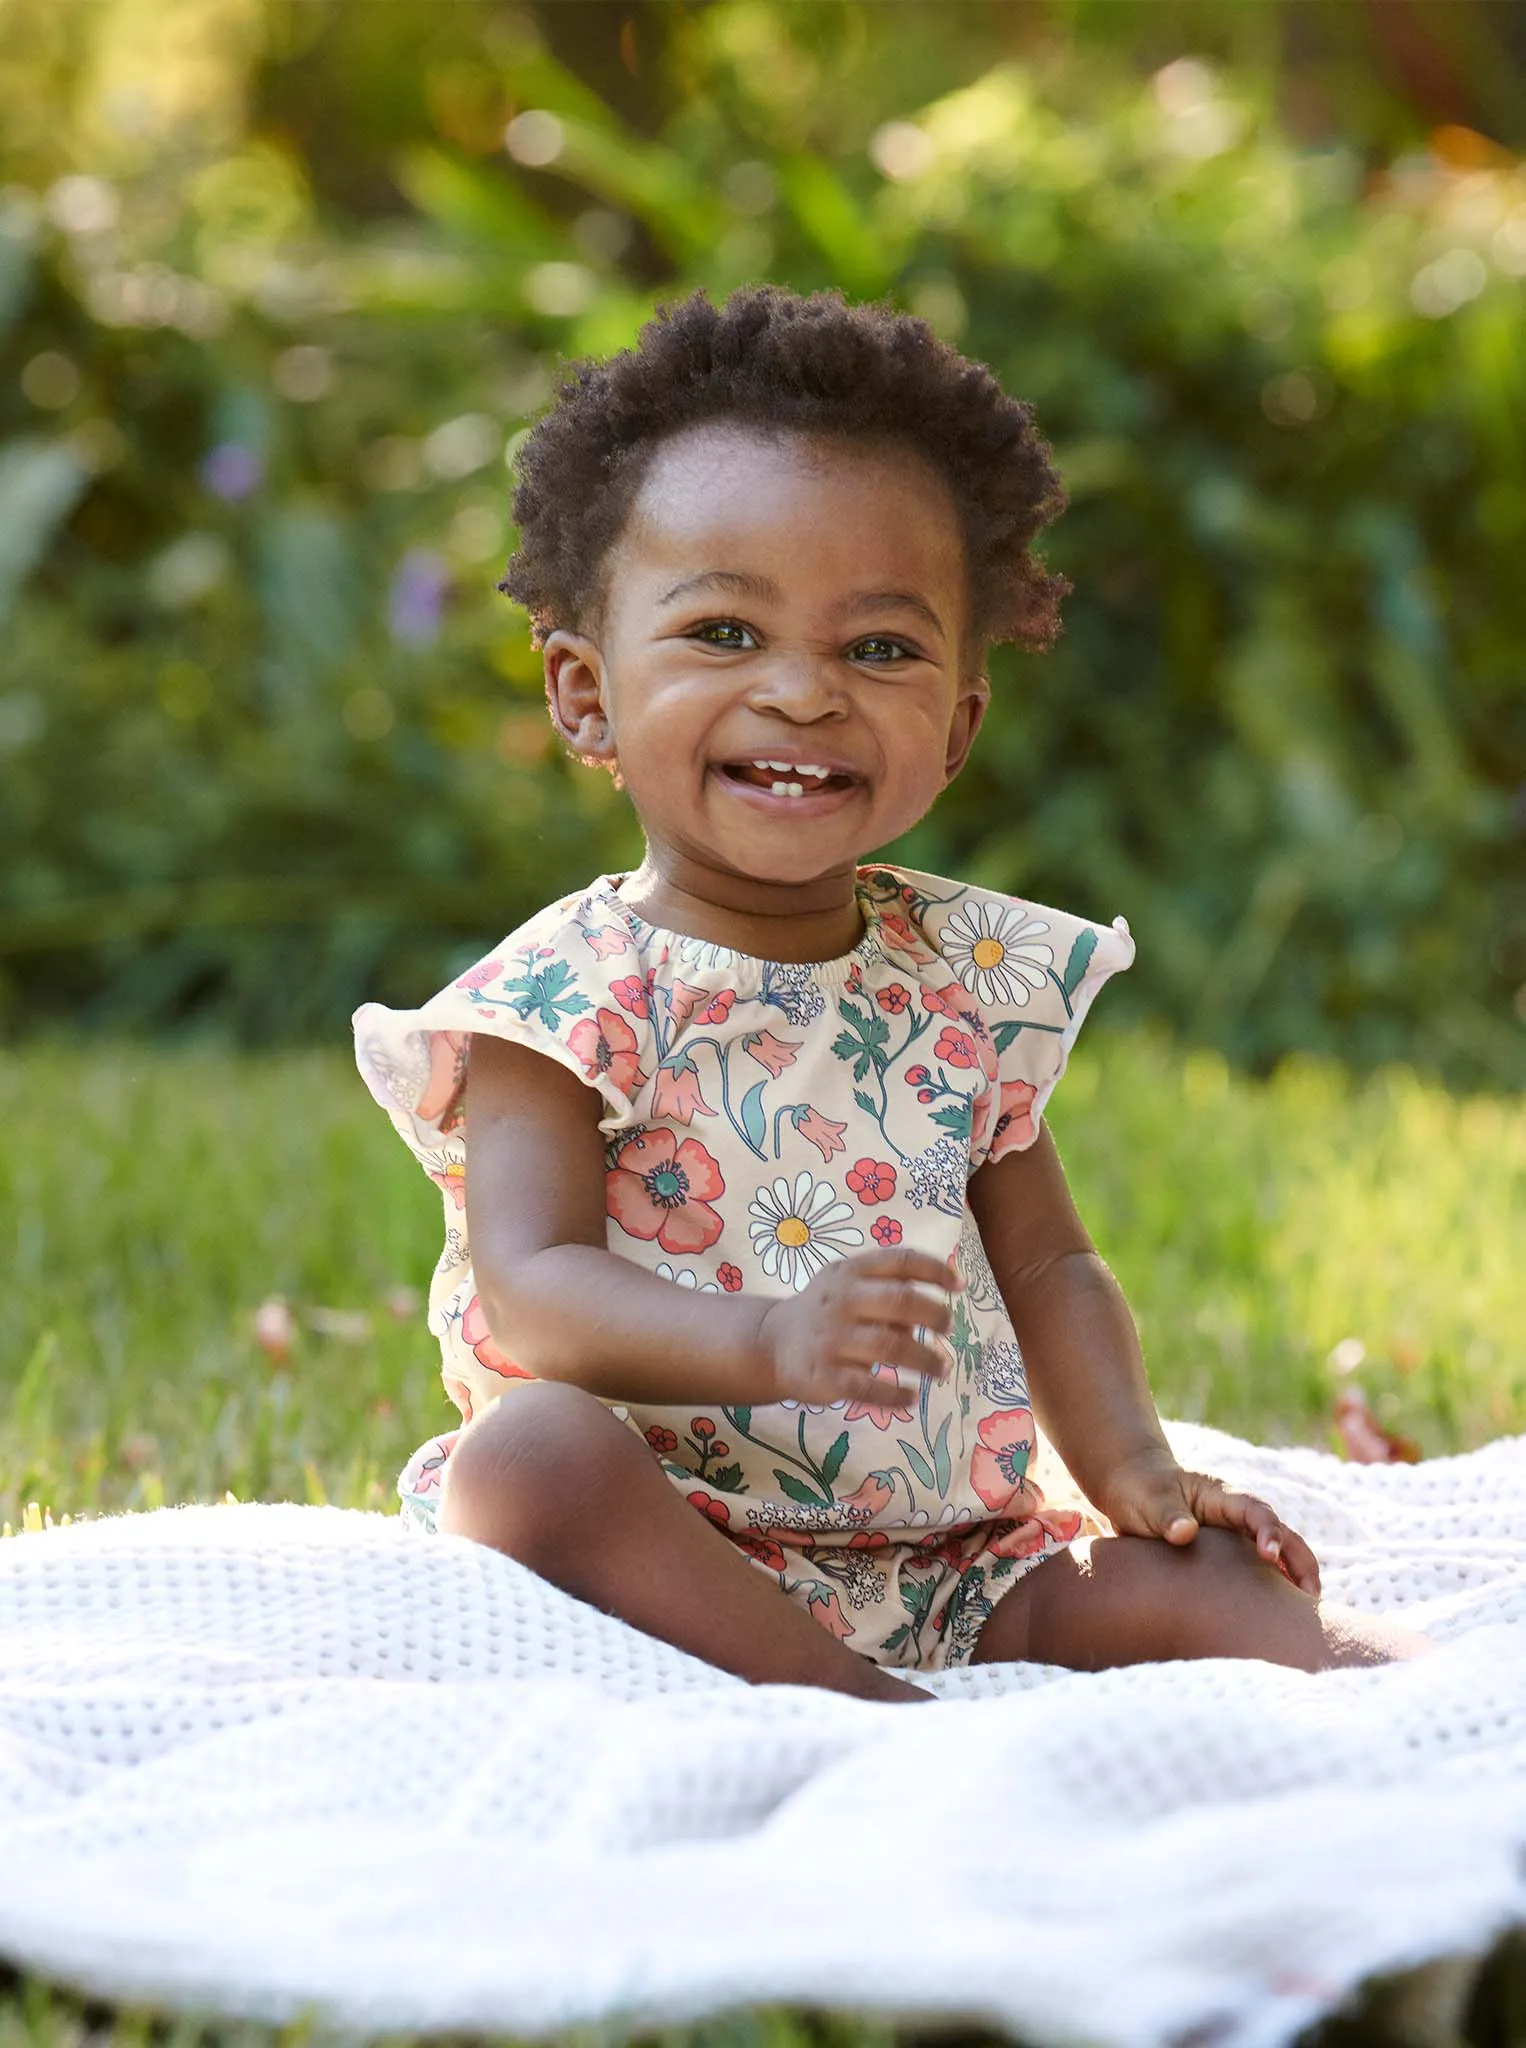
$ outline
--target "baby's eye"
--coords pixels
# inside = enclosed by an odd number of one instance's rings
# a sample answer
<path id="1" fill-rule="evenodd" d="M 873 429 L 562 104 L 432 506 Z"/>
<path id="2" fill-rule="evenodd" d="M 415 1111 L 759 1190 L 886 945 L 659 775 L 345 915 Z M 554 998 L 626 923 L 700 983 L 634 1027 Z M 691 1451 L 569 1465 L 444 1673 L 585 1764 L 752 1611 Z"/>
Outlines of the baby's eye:
<path id="1" fill-rule="evenodd" d="M 851 659 L 868 662 L 872 665 L 883 665 L 892 661 L 916 658 L 915 653 L 907 644 L 888 636 L 876 635 L 866 637 L 853 645 L 848 651 Z"/>
<path id="2" fill-rule="evenodd" d="M 693 629 L 689 636 L 722 648 L 744 650 L 757 644 L 750 628 L 735 620 L 711 620 L 702 623 Z"/>

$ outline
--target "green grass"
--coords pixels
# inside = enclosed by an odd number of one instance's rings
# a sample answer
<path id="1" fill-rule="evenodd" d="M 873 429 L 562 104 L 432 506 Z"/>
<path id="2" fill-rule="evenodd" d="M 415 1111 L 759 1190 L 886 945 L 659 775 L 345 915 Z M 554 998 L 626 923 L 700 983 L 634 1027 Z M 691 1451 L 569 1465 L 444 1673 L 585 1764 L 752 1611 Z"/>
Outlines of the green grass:
<path id="1" fill-rule="evenodd" d="M 250 1059 L 199 1051 L 43 1046 L 0 1054 L 0 1248 L 0 1521 L 19 1522 L 29 1503 L 76 1515 L 235 1495 L 388 1507 L 394 1473 L 415 1443 L 450 1420 L 419 1309 L 396 1315 L 397 1289 L 424 1290 L 439 1245 L 441 1205 L 340 1052 Z M 1355 1337 L 1367 1351 L 1357 1374 L 1382 1418 L 1437 1456 L 1526 1428 L 1526 1266 L 1518 1254 L 1526 1208 L 1526 1108 L 1514 1101 L 1455 1098 L 1400 1071 L 1357 1086 L 1328 1066 L 1291 1066 L 1263 1085 L 1236 1078 L 1212 1055 L 1183 1056 L 1149 1037 L 1103 1037 L 1080 1056 L 1055 1097 L 1052 1119 L 1082 1213 L 1135 1305 L 1161 1410 L 1267 1441 L 1331 1445 L 1332 1347 Z M 29 1981 L 0 1986 L 0 2048 L 35 2042 L 54 2048 L 166 2038 L 149 2017 L 102 2012 Z M 885 2029 L 765 2013 L 671 2036 L 689 2048 L 805 2048 L 828 2039 L 867 2048 Z M 299 1327 L 290 1361 L 274 1364 L 253 1341 L 253 1310 L 272 1293 L 288 1299 Z M 1397 2042 L 1405 2035 L 1380 2017 L 1332 2023 L 1329 2042 Z M 1516 1948 L 1499 1994 L 1522 2002 L 1526 1971 Z M 326 1309 L 354 1319 L 346 1336 L 311 1326 Z M 213 2039 L 270 2043 L 269 2031 L 222 2028 Z"/>
<path id="2" fill-rule="evenodd" d="M 0 1254 L 0 1384 L 17 1389 L 0 1418 L 0 1519 L 15 1522 L 31 1500 L 61 1515 L 234 1495 L 384 1507 L 406 1452 L 450 1418 L 419 1311 L 397 1318 L 388 1297 L 425 1287 L 440 1240 L 440 1203 L 341 1053 L 236 1059 L 208 1052 L 37 1048 L 0 1055 Z M 1435 1456 L 1526 1427 L 1526 1264 L 1518 1256 L 1526 1200 L 1526 1113 L 1516 1102 L 1456 1099 L 1401 1072 L 1356 1087 L 1325 1066 L 1290 1068 L 1262 1086 L 1233 1077 L 1213 1055 L 1179 1056 L 1147 1038 L 1115 1038 L 1077 1061 L 1054 1098 L 1053 1120 L 1082 1213 L 1135 1305 L 1161 1410 L 1269 1441 L 1330 1442 L 1331 1348 L 1355 1336 L 1369 1353 L 1358 1374 L 1382 1416 Z M 290 1364 L 276 1367 L 253 1342 L 253 1310 L 272 1293 L 288 1298 L 300 1325 Z M 364 1335 L 332 1336 L 304 1325 L 322 1309 L 365 1318 Z"/>

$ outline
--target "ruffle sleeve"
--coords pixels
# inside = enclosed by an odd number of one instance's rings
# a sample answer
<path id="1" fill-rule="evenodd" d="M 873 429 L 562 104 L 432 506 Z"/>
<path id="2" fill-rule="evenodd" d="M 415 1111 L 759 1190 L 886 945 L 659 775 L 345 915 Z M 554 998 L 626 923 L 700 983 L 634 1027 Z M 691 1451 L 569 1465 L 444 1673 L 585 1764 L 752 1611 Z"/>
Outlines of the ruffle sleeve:
<path id="1" fill-rule="evenodd" d="M 603 1099 L 600 1129 L 611 1134 L 635 1123 L 634 1097 L 655 1069 L 656 1046 L 639 985 L 631 991 L 630 1007 L 621 1006 L 607 966 L 599 972 L 607 922 L 597 904 L 584 897 L 566 899 L 540 913 L 416 1010 L 396 1010 L 371 1002 L 353 1013 L 356 1061 L 365 1084 L 432 1179 L 464 1203 L 464 1121 L 461 1103 L 473 1036 L 483 1033 L 525 1046 L 571 1070 Z"/>
<path id="2" fill-rule="evenodd" d="M 973 887 L 959 887 L 951 898 L 946 883 L 920 905 L 922 930 L 966 1002 L 971 1000 L 988 1034 L 985 1063 L 989 1086 L 975 1106 L 970 1170 L 1035 1143 L 1047 1104 L 1096 995 L 1111 976 L 1130 967 L 1136 950 L 1125 919 L 1103 926 L 1074 914 Z"/>

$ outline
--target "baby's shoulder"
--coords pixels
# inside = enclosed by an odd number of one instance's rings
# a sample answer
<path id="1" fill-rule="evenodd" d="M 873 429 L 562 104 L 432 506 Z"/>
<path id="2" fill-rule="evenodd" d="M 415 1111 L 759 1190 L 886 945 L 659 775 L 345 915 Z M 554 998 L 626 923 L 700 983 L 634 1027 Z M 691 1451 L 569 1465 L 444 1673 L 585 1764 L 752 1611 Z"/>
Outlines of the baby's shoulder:
<path id="1" fill-rule="evenodd" d="M 480 1034 L 509 1039 L 558 1060 L 612 1100 L 622 1114 L 629 1108 L 622 1091 L 638 1074 L 634 1025 L 646 1001 L 636 932 L 621 916 L 620 900 L 609 878 L 556 900 L 516 927 L 414 1010 L 396 1010 L 377 1003 L 363 1004 L 353 1019 L 358 1063 L 369 1088 L 416 1149 L 438 1147 L 462 1122 L 461 1100 L 471 1040 Z M 622 982 L 617 954 L 633 955 Z"/>
<path id="2" fill-rule="evenodd" d="M 985 1011 L 1008 1012 L 1015 1008 L 1033 1019 L 1053 1005 L 1068 1017 L 1072 999 L 1084 981 L 1096 984 L 1131 965 L 1135 946 L 1122 916 L 1105 926 L 1079 914 L 983 887 L 904 868 L 877 865 L 860 870 L 860 885 L 866 905 L 877 921 L 884 951 L 923 971 L 923 978 L 957 982 Z"/>

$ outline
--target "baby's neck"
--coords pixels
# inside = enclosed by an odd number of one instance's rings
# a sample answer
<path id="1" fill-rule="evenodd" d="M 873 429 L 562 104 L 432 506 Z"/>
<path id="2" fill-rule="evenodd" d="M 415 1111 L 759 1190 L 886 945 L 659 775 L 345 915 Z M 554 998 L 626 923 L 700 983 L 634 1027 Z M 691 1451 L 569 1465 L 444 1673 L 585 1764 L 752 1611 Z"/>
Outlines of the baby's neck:
<path id="1" fill-rule="evenodd" d="M 649 852 L 639 869 L 624 878 L 618 890 L 623 900 L 648 924 L 762 959 L 803 963 L 838 959 L 852 951 L 863 937 L 864 921 L 854 890 L 857 869 L 851 868 L 803 883 L 777 884 L 705 869 L 701 872 L 678 856 L 658 860 Z"/>

